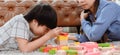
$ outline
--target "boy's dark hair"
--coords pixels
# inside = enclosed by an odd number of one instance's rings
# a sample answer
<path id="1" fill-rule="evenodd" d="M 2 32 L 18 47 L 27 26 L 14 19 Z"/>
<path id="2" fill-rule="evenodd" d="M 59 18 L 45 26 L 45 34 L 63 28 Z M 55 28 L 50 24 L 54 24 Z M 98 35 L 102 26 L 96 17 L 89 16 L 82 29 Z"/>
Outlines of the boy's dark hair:
<path id="1" fill-rule="evenodd" d="M 28 22 L 30 22 L 34 19 L 36 19 L 37 20 L 39 25 L 45 25 L 49 28 L 52 29 L 56 27 L 57 25 L 57 16 L 56 12 L 49 4 L 45 3 L 41 3 L 36 5 L 34 5 L 36 6 L 32 8 L 24 17 Z"/>

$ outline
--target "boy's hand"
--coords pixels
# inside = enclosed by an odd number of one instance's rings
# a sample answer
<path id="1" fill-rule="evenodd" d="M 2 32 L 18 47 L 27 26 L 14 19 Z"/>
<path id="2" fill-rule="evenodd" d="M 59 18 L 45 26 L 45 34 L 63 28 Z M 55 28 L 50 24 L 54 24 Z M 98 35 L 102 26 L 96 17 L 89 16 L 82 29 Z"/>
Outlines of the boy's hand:
<path id="1" fill-rule="evenodd" d="M 57 36 L 62 33 L 63 29 L 62 27 L 57 27 L 49 31 L 46 35 L 50 36 L 52 38 Z"/>

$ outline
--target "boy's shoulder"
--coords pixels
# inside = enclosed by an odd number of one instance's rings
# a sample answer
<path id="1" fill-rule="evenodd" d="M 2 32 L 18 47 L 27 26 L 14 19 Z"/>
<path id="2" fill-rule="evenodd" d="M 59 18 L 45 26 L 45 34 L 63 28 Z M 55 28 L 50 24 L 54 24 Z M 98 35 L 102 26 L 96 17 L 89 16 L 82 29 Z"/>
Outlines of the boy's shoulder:
<path id="1" fill-rule="evenodd" d="M 26 21 L 23 15 L 24 14 L 20 14 L 18 15 L 17 15 L 13 17 L 8 21 L 12 22 L 25 22 Z"/>
<path id="2" fill-rule="evenodd" d="M 20 19 L 24 18 L 23 15 L 24 14 L 20 14 L 15 16 L 11 19 L 15 18 L 18 19 Z"/>
<path id="3" fill-rule="evenodd" d="M 4 26 L 8 26 L 10 23 L 12 25 L 16 23 L 17 22 L 27 23 L 23 15 L 24 14 L 21 14 L 17 15 L 11 18 L 9 21 L 4 24 Z"/>

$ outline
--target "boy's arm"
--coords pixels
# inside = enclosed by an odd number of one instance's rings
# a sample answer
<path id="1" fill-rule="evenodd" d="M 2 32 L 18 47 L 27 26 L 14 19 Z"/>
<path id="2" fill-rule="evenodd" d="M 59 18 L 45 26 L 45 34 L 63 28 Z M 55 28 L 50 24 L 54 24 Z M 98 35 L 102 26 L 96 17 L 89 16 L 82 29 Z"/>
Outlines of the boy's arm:
<path id="1" fill-rule="evenodd" d="M 46 35 L 42 37 L 31 42 L 28 41 L 28 40 L 21 38 L 17 37 L 16 40 L 18 42 L 18 46 L 21 51 L 24 52 L 30 52 L 37 49 L 42 46 L 45 42 L 48 42 L 46 41 L 50 39 L 50 37 Z"/>
<path id="2" fill-rule="evenodd" d="M 56 28 L 52 30 L 51 30 L 46 34 L 40 38 L 37 39 L 31 42 L 30 42 L 27 40 L 22 38 L 16 37 L 16 41 L 18 42 L 18 46 L 21 51 L 24 52 L 30 52 L 37 49 L 42 46 L 46 41 L 47 43 L 47 39 L 48 41 L 49 39 L 54 37 L 58 35 L 58 33 L 59 35 L 62 30 L 61 28 Z"/>

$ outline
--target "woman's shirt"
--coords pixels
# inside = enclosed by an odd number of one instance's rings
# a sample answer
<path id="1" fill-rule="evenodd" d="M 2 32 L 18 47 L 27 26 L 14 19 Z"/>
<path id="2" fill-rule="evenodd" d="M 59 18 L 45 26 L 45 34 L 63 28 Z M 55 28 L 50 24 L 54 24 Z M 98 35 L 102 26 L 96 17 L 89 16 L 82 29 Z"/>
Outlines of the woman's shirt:
<path id="1" fill-rule="evenodd" d="M 120 40 L 120 33 L 119 35 L 120 31 L 120 6 L 113 2 L 109 2 L 105 0 L 100 0 L 100 1 L 96 15 L 96 19 L 95 22 L 90 23 L 90 22 L 84 19 L 81 21 L 82 28 L 84 33 L 86 34 L 84 35 L 80 35 L 78 38 L 79 41 L 81 42 L 92 41 L 96 41 L 100 40 L 105 33 L 106 31 L 107 33 L 107 37 L 112 40 L 115 41 L 116 41 Z M 91 20 L 93 19 L 91 18 L 90 18 Z"/>
<path id="2" fill-rule="evenodd" d="M 18 15 L 14 17 L 6 23 L 1 27 L 0 28 L 0 50 L 7 50 L 18 49 L 18 45 L 15 39 L 15 37 L 23 38 L 29 41 L 31 40 L 34 35 L 33 34 L 30 30 L 29 25 L 29 23 L 27 22 L 22 14 Z"/>

